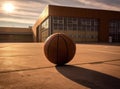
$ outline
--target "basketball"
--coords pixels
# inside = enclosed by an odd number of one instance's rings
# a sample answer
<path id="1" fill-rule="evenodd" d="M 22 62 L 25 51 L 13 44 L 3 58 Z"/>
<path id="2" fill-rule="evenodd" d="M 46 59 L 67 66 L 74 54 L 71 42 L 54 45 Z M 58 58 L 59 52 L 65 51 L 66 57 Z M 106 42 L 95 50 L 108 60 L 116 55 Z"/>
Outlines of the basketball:
<path id="1" fill-rule="evenodd" d="M 51 62 L 58 65 L 63 65 L 67 63 L 72 60 L 75 54 L 76 49 L 76 45 L 74 43 L 69 37 L 62 33 L 56 33 L 52 35 L 47 38 L 44 45 L 44 52 L 47 59 Z"/>

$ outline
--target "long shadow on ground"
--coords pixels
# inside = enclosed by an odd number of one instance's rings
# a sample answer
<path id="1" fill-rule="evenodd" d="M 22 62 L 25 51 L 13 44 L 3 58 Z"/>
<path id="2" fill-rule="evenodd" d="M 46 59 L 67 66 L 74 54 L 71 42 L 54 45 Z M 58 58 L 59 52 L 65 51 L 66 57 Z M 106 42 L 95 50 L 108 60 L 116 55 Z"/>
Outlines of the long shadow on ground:
<path id="1" fill-rule="evenodd" d="M 115 77 L 113 77 L 109 75 L 98 72 L 93 70 L 87 69 L 81 67 L 71 66 L 73 65 L 70 65 L 66 66 L 56 66 L 57 71 L 61 73 L 61 74 L 75 82 L 79 83 L 79 84 L 83 85 L 92 89 L 120 89 L 120 79 L 119 79 Z"/>

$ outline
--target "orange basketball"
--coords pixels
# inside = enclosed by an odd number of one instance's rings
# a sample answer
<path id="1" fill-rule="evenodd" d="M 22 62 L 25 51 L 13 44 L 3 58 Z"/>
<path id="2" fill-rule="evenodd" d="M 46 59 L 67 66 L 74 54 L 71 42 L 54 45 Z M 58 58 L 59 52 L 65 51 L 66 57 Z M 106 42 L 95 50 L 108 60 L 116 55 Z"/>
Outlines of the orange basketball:
<path id="1" fill-rule="evenodd" d="M 55 64 L 60 65 L 64 65 L 64 64 L 69 62 L 74 57 L 76 49 L 76 46 L 72 40 L 64 34 L 60 33 L 56 33 L 48 37 L 46 41 L 45 40 L 44 51 L 45 55 L 49 61 Z"/>

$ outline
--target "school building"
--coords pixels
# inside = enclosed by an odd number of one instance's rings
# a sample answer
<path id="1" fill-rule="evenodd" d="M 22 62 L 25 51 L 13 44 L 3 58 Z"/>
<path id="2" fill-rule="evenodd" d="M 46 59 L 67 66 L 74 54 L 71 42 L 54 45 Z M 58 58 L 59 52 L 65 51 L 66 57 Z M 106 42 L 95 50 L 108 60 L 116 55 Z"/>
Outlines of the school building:
<path id="1" fill-rule="evenodd" d="M 47 37 L 54 33 L 64 33 L 70 37 L 74 41 L 78 43 L 81 42 L 110 42 L 108 41 L 112 39 L 112 42 L 120 42 L 120 12 L 118 11 L 101 10 L 95 9 L 88 9 L 84 8 L 68 7 L 62 6 L 48 5 L 43 11 L 34 25 L 32 29 L 34 34 L 34 41 L 37 42 L 41 42 L 45 41 Z"/>

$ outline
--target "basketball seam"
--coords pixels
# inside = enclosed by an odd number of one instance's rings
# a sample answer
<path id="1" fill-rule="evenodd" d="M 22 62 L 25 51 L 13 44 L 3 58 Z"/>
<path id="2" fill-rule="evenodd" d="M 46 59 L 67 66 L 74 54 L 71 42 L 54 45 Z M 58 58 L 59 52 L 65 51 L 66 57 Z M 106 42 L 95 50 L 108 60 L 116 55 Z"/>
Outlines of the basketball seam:
<path id="1" fill-rule="evenodd" d="M 64 41 L 66 46 L 67 56 L 66 57 L 68 61 L 68 46 L 66 41 L 64 37 L 60 36 Z"/>
<path id="2" fill-rule="evenodd" d="M 60 63 L 58 61 L 59 57 L 58 59 L 59 49 L 59 33 L 57 37 L 58 38 L 57 43 L 57 58 L 56 63 Z"/>
<path id="3" fill-rule="evenodd" d="M 50 53 L 49 48 L 52 42 L 52 41 L 51 41 L 48 46 L 48 53 L 47 51 L 48 55 L 48 60 L 49 58 L 49 51 Z M 54 40 L 56 37 L 53 37 L 53 41 Z M 52 63 L 51 59 L 50 60 Z M 54 63 L 54 62 L 53 61 L 53 63 Z"/>

